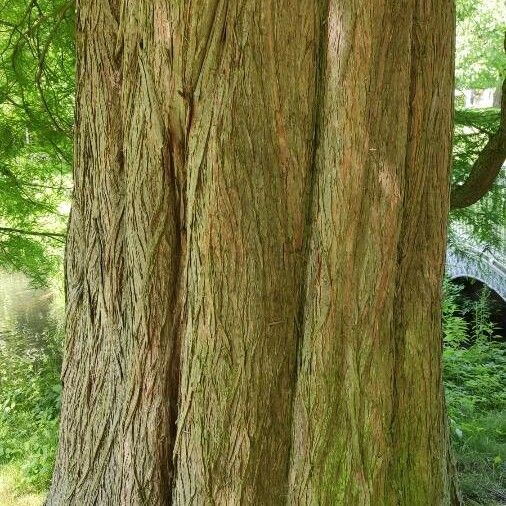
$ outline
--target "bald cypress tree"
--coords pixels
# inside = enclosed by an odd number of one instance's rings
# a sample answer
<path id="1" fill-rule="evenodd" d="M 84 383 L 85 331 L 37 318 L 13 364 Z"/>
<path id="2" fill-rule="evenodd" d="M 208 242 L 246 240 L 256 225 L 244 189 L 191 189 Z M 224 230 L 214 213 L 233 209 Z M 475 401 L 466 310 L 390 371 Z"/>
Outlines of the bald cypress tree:
<path id="1" fill-rule="evenodd" d="M 449 196 L 453 79 L 453 4 L 444 0 L 320 1 L 242 1 L 80 0 L 77 15 L 77 101 L 74 198 L 66 258 L 68 308 L 60 444 L 48 505 L 134 504 L 444 505 L 457 502 L 450 465 L 441 370 L 440 302 Z"/>

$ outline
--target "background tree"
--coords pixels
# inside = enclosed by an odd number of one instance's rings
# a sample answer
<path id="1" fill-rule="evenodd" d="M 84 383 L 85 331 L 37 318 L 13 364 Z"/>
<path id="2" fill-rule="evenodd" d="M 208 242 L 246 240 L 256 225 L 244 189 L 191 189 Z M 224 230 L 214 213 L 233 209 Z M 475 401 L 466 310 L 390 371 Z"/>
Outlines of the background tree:
<path id="1" fill-rule="evenodd" d="M 506 68 L 504 4 L 501 0 L 487 0 L 479 2 L 459 0 L 457 6 L 456 89 L 461 91 L 468 90 L 480 90 L 495 88 L 494 109 L 466 109 L 460 98 L 456 102 L 452 205 L 450 242 L 457 245 L 461 239 L 455 237 L 463 226 L 477 242 L 483 245 L 491 245 L 504 250 L 504 218 L 506 211 L 506 201 L 504 172 L 501 168 L 506 157 L 506 100 L 502 91 L 506 82 Z"/>
<path id="2" fill-rule="evenodd" d="M 73 105 L 74 97 L 74 42 L 74 2 L 43 0 L 39 1 L 22 2 L 2 1 L 0 8 L 0 262 L 4 268 L 27 272 L 35 282 L 43 283 L 59 269 L 67 215 L 65 203 L 69 200 L 71 181 Z"/>
<path id="3" fill-rule="evenodd" d="M 453 206 L 450 216 L 453 230 L 450 236 L 450 243 L 458 246 L 458 235 L 463 225 L 477 243 L 504 250 L 504 218 L 506 211 L 504 169 L 500 170 L 504 162 L 505 142 L 506 106 L 499 111 L 495 109 L 457 109 L 455 113 L 455 138 L 453 154 L 453 190 L 452 194 Z"/>
<path id="4" fill-rule="evenodd" d="M 457 44 L 458 50 L 456 54 L 456 88 L 460 90 L 495 88 L 500 89 L 504 78 L 505 66 L 505 59 L 503 49 L 504 33 L 506 26 L 503 14 L 505 6 L 503 0 L 484 0 L 477 2 L 473 0 L 458 0 L 456 4 L 457 26 Z M 500 100 L 495 105 L 499 106 Z"/>

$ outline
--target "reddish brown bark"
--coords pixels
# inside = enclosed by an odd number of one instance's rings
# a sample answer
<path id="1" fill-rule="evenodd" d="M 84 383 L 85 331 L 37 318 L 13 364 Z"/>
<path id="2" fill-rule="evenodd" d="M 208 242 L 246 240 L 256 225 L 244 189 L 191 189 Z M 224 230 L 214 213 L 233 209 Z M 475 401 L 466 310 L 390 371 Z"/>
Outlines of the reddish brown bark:
<path id="1" fill-rule="evenodd" d="M 267 2 L 81 0 L 78 10 L 78 89 L 76 133 L 76 194 L 70 227 L 67 261 L 67 336 L 60 447 L 48 505 L 330 504 L 451 504 L 451 481 L 441 378 L 440 292 L 447 216 L 452 116 L 453 7 L 443 0 L 322 1 L 288 0 Z"/>

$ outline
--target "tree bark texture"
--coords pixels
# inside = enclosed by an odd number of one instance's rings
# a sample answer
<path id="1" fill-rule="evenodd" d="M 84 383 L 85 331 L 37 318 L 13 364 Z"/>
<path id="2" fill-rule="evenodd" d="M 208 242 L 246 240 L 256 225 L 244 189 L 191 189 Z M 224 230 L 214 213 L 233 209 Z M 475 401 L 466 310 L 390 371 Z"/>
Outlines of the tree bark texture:
<path id="1" fill-rule="evenodd" d="M 452 484 L 441 372 L 440 301 L 449 196 L 453 77 L 453 3 L 445 0 L 245 0 L 230 2 L 223 0 L 79 0 L 77 22 L 78 65 L 74 204 L 70 221 L 66 263 L 68 308 L 59 452 L 47 505 L 450 505 Z"/>

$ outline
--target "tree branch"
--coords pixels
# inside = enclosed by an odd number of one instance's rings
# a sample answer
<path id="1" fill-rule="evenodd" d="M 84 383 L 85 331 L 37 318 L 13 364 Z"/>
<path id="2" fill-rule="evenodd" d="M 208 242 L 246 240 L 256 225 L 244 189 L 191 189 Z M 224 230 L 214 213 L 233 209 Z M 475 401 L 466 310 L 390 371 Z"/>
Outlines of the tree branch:
<path id="1" fill-rule="evenodd" d="M 500 123 L 498 130 L 490 136 L 488 142 L 478 156 L 471 168 L 470 174 L 464 183 L 456 187 L 452 188 L 450 207 L 453 210 L 467 207 L 479 201 L 492 187 L 506 158 L 506 79 L 504 79 L 502 87 Z"/>
<path id="2" fill-rule="evenodd" d="M 47 237 L 58 240 L 58 241 L 63 242 L 67 234 L 62 233 L 52 232 L 46 232 L 27 230 L 20 229 L 7 227 L 0 227 L 0 233 L 6 233 L 11 234 L 11 233 L 23 235 L 37 236 L 42 237 Z"/>

